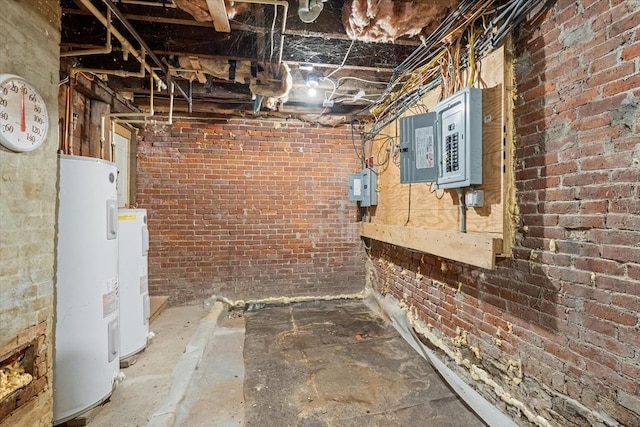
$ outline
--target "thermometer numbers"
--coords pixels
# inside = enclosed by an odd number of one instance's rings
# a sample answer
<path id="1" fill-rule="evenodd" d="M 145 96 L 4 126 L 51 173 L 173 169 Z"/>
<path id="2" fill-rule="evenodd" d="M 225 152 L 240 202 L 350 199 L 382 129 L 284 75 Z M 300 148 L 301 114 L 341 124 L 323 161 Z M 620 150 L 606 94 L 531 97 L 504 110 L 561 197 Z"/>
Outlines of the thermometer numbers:
<path id="1" fill-rule="evenodd" d="M 9 143 L 10 147 L 20 151 L 28 151 L 35 148 L 41 144 L 46 136 L 48 125 L 48 118 L 43 99 L 36 90 L 20 77 L 8 77 L 0 86 L 0 136 Z"/>

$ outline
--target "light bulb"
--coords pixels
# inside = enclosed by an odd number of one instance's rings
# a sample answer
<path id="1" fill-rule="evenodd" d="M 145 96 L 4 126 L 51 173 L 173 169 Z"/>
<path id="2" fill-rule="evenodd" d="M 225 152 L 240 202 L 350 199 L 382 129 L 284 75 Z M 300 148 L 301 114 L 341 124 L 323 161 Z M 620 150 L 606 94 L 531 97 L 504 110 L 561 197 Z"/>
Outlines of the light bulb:
<path id="1" fill-rule="evenodd" d="M 308 95 L 311 97 L 315 97 L 317 95 L 317 91 L 316 88 L 312 87 L 311 87 L 309 88 L 308 89 Z"/>

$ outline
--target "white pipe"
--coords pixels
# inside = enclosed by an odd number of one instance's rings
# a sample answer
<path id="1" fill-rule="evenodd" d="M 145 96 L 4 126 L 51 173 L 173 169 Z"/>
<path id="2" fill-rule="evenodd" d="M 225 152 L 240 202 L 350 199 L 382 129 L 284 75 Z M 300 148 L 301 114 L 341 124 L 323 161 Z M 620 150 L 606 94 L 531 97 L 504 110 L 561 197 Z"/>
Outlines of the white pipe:
<path id="1" fill-rule="evenodd" d="M 153 117 L 154 114 L 154 89 L 153 80 L 150 80 L 150 112 Z"/>
<path id="2" fill-rule="evenodd" d="M 125 119 L 127 120 L 119 119 L 116 118 L 111 121 L 118 123 L 131 124 L 145 124 L 149 122 L 148 120 L 137 120 Z"/>
<path id="3" fill-rule="evenodd" d="M 171 82 L 170 95 L 170 104 L 168 124 L 173 124 L 173 117 L 174 97 L 174 90 L 175 84 L 172 80 Z"/>
<path id="4" fill-rule="evenodd" d="M 150 105 L 149 103 L 150 111 L 147 113 L 112 113 L 101 115 L 101 147 L 104 147 L 104 134 L 106 118 L 110 118 L 111 124 L 113 127 L 113 123 L 136 124 L 147 124 L 149 119 L 155 115 L 154 106 L 154 83 L 152 77 L 150 80 Z M 155 121 L 156 124 L 173 124 L 173 114 L 175 90 L 175 83 L 171 80 L 169 120 L 164 122 Z"/>
<path id="5" fill-rule="evenodd" d="M 286 28 L 286 24 L 288 12 L 289 3 L 285 0 L 234 0 L 234 2 L 240 3 L 263 4 L 278 6 L 282 6 L 284 9 L 282 26 L 280 44 L 280 52 L 278 60 L 279 65 L 282 61 L 284 43 L 284 39 Z"/>
<path id="6" fill-rule="evenodd" d="M 103 115 L 103 117 L 126 118 L 129 117 L 140 117 L 149 116 L 152 114 L 148 113 L 137 113 L 131 112 L 133 113 L 108 113 Z"/>
<path id="7" fill-rule="evenodd" d="M 127 71 L 123 70 L 111 70 L 90 68 L 74 67 L 70 68 L 70 75 L 72 78 L 77 74 L 81 72 L 95 74 L 115 75 L 122 77 L 144 77 L 146 74 L 146 62 L 143 60 L 140 62 L 141 66 L 140 71 L 136 72 Z M 144 49 L 142 49 L 143 57 L 144 58 Z"/>
<path id="8" fill-rule="evenodd" d="M 166 88 L 166 86 L 162 80 L 145 61 L 145 53 L 143 49 L 142 55 L 136 51 L 128 41 L 116 28 L 112 28 L 112 33 L 116 38 L 121 43 L 123 50 L 131 52 L 135 58 L 136 58 L 158 83 L 162 88 Z M 92 4 L 91 0 L 79 0 L 106 28 L 109 24 L 107 18 Z M 96 74 L 112 74 L 112 73 L 104 71 L 97 71 Z M 117 76 L 121 74 L 113 74 Z M 130 77 L 127 75 L 123 77 Z M 113 71 L 112 69 L 107 71 Z"/>
<path id="9" fill-rule="evenodd" d="M 100 142 L 101 152 L 101 158 L 104 159 L 105 133 L 106 118 L 109 118 L 113 133 L 113 125 L 116 121 L 120 123 L 147 123 L 147 118 L 152 115 L 148 113 L 109 113 L 101 115 L 101 138 Z M 112 145 L 114 144 L 110 136 L 110 141 Z"/>
<path id="10" fill-rule="evenodd" d="M 139 0 L 115 0 L 115 2 L 125 4 L 139 5 L 148 6 L 164 7 L 177 8 L 177 7 L 173 1 L 167 4 L 160 3 L 156 2 Z"/>
<path id="11" fill-rule="evenodd" d="M 109 8 L 107 11 L 107 22 L 106 31 L 107 29 L 106 38 L 106 43 L 104 47 L 92 49 L 80 50 L 65 52 L 60 53 L 59 57 L 68 57 L 84 55 L 104 54 L 108 54 L 112 52 L 111 34 L 112 30 L 111 15 L 111 11 Z"/>

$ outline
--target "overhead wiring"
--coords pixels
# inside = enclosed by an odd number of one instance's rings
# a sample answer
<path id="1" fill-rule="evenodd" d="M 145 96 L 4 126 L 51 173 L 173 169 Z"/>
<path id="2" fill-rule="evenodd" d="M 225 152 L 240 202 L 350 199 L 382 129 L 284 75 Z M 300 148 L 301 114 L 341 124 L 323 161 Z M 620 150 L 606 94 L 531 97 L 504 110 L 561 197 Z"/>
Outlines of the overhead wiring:
<path id="1" fill-rule="evenodd" d="M 481 84 L 479 60 L 503 43 L 508 34 L 534 14 L 539 15 L 547 0 L 461 0 L 458 5 L 422 43 L 400 64 L 395 68 L 390 81 L 385 89 L 372 105 L 360 112 L 372 114 L 373 118 L 369 132 L 364 137 L 371 139 L 410 108 L 415 108 L 422 100 L 422 95 L 441 84 L 441 97 L 445 97 L 466 86 Z M 336 91 L 339 85 L 333 85 Z"/>

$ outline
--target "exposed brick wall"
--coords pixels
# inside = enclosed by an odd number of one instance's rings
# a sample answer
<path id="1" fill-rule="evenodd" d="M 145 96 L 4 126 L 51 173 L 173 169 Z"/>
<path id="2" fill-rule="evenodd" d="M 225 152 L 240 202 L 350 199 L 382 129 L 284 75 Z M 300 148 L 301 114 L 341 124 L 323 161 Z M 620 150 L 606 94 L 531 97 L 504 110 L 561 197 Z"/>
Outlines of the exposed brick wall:
<path id="1" fill-rule="evenodd" d="M 52 348 L 52 327 L 54 323 L 54 281 L 57 163 L 57 96 L 59 76 L 60 7 L 58 0 L 43 0 L 36 2 L 7 1 L 2 4 L 0 21 L 0 72 L 22 75 L 36 86 L 47 104 L 50 122 L 48 137 L 38 149 L 25 153 L 14 153 L 0 147 L 0 367 L 4 367 L 3 361 L 27 341 L 37 339 L 37 365 L 31 373 L 38 378 L 24 388 L 5 397 L 0 405 L 0 426 L 49 426 L 51 422 L 52 396 L 51 380 Z M 29 335 L 37 329 L 37 335 Z"/>
<path id="2" fill-rule="evenodd" d="M 326 128 L 300 123 L 246 120 L 232 120 L 227 123 L 206 124 L 194 122 L 184 122 L 148 128 L 138 147 L 137 203 L 149 211 L 150 246 L 149 263 L 150 294 L 170 295 L 172 303 L 200 300 L 213 294 L 234 298 L 253 298 L 351 293 L 364 288 L 364 272 L 356 205 L 347 200 L 347 175 L 359 169 L 359 164 L 353 152 L 350 127 Z"/>
<path id="3" fill-rule="evenodd" d="M 513 258 L 501 260 L 492 272 L 374 242 L 371 250 L 370 279 L 375 289 L 406 301 L 413 311 L 459 357 L 458 371 L 483 394 L 517 418 L 518 423 L 544 425 L 539 416 L 553 425 L 640 425 L 640 125 L 640 3 L 636 1 L 559 1 L 550 9 L 539 29 L 517 42 L 516 158 L 517 200 L 520 221 Z M 487 377 L 469 372 L 471 364 L 487 372 Z M 514 401 L 507 405 L 507 392 Z"/>

